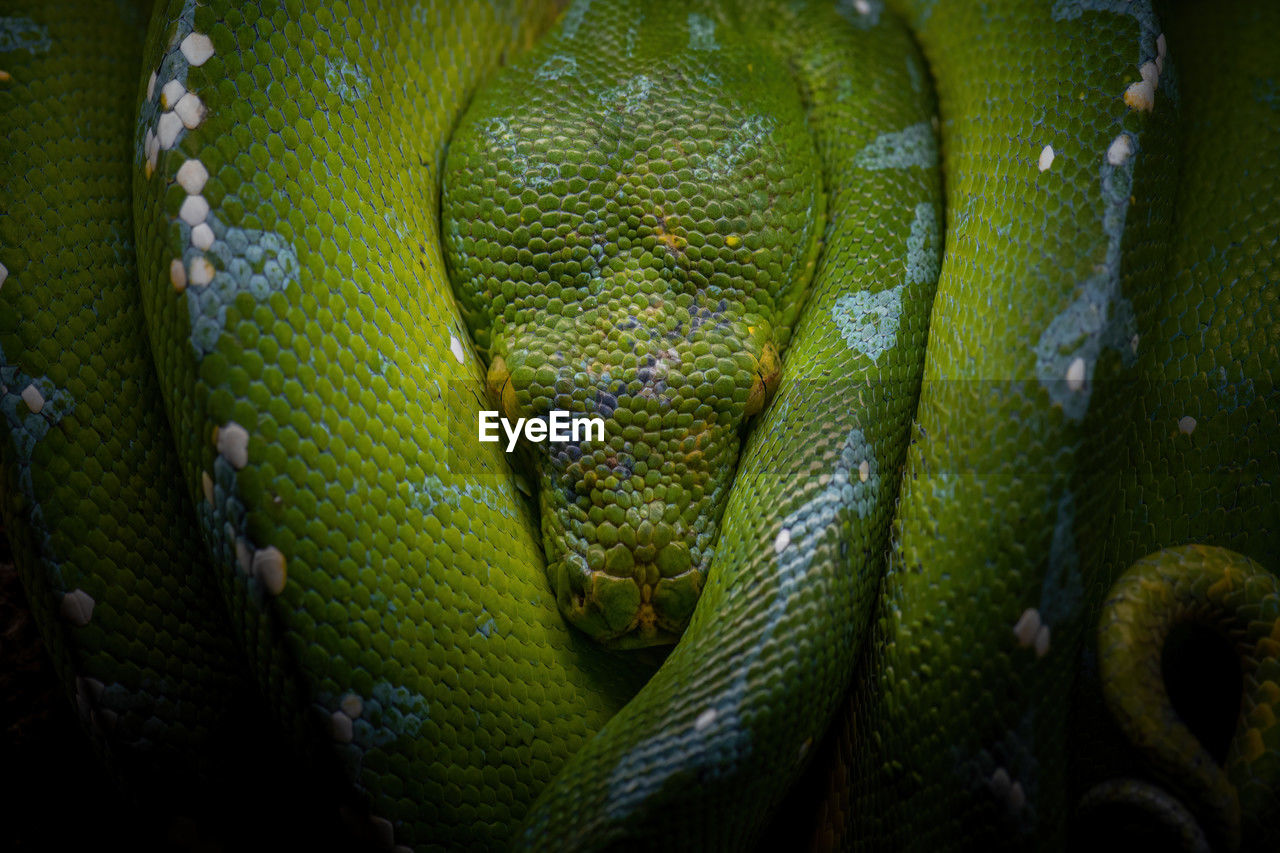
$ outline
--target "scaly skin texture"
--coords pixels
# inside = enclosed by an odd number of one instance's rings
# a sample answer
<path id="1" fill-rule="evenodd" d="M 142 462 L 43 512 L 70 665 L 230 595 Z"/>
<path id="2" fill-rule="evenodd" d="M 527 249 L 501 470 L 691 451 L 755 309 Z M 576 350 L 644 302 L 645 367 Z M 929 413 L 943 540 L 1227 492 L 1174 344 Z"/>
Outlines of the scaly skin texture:
<path id="1" fill-rule="evenodd" d="M 1275 791 L 1280 782 L 1280 728 L 1274 724 L 1280 700 L 1280 580 L 1255 562 L 1225 549 L 1203 546 L 1166 549 L 1136 562 L 1111 588 L 1098 631 L 1099 673 L 1111 713 L 1136 747 L 1146 754 L 1154 771 L 1188 794 L 1188 801 L 1202 808 L 1207 831 L 1230 849 L 1240 848 L 1243 836 L 1248 849 L 1273 849 L 1280 830 L 1274 823 Z M 1244 687 L 1237 727 L 1222 768 L 1180 719 L 1166 693 L 1159 655 L 1134 655 L 1134 648 L 1163 647 L 1171 628 L 1185 622 L 1199 622 L 1228 637 L 1239 660 Z"/>
<path id="2" fill-rule="evenodd" d="M 220 720 L 255 729 L 264 705 L 301 760 L 343 794 L 355 833 L 376 847 L 743 847 L 809 760 L 837 760 L 820 841 L 887 848 L 1062 846 L 1069 824 L 1067 698 L 1100 602 L 1124 566 L 1185 531 L 1264 558 L 1276 551 L 1274 438 L 1219 464 L 1238 422 L 1194 432 L 1210 472 L 1259 470 L 1192 513 L 1184 502 L 1207 492 L 1173 464 L 1184 405 L 1130 393 L 1174 345 L 1207 381 L 1241 366 L 1256 395 L 1230 411 L 1247 432 L 1274 421 L 1276 217 L 1260 152 L 1247 181 L 1262 200 L 1184 217 L 1182 199 L 1209 196 L 1225 173 L 1179 166 L 1177 59 L 1145 2 L 896 3 L 924 53 L 881 2 L 572 2 L 543 45 L 519 60 L 561 11 L 541 2 L 161 2 L 145 37 L 109 4 L 4 6 L 0 26 L 0 115 L 19 131 L 0 162 L 0 348 L 5 516 L 43 632 L 111 765 L 135 788 L 157 783 L 152 763 L 192 769 L 224 744 L 208 730 Z M 536 512 L 500 447 L 474 440 L 478 409 L 539 414 L 562 407 L 608 413 L 607 446 L 535 455 Z M 1168 819 L 1190 842 L 1223 831 L 1201 803 L 1182 805 L 1143 780 L 1091 789 Z M 668 658 L 604 650 L 570 622 L 616 646 L 670 639 L 689 622 Z M 1239 793 L 1244 826 L 1266 825 L 1275 783 Z M 1218 310 L 1258 318 L 1239 350 L 1208 319 Z M 833 755 L 818 753 L 857 662 L 861 667 Z M 1243 223 L 1203 256 L 1191 237 L 1212 221 Z M 1266 70 L 1248 79 L 1254 110 L 1275 96 Z M 1275 663 L 1265 637 L 1253 645 L 1259 673 Z M 246 670 L 263 699 L 237 701 Z M 692 417 L 666 422 L 663 401 Z"/>
<path id="3" fill-rule="evenodd" d="M 911 848 L 1061 846 L 1075 825 L 1076 801 L 1099 774 L 1090 768 L 1069 786 L 1063 766 L 1087 753 L 1114 762 L 1124 742 L 1098 739 L 1103 703 L 1076 701 L 1075 740 L 1067 740 L 1067 700 L 1099 689 L 1093 657 L 1077 657 L 1082 635 L 1091 635 L 1110 582 L 1131 562 L 1161 547 L 1202 540 L 1230 546 L 1267 562 L 1280 550 L 1277 508 L 1274 269 L 1278 245 L 1267 161 L 1274 151 L 1274 112 L 1265 99 L 1274 54 L 1257 46 L 1273 29 L 1259 3 L 1202 10 L 1212 23 L 1173 7 L 1167 32 L 1142 4 L 1083 3 L 979 5 L 903 3 L 937 75 L 948 186 L 948 248 L 932 322 L 926 377 L 877 627 L 840 732 L 818 842 L 843 846 Z M 1131 800 L 1139 835 L 1165 823 L 1174 837 L 1212 837 L 1213 808 L 1203 801 L 1146 808 L 1157 799 L 1151 787 L 1109 793 Z M 1146 637 L 1127 653 L 1158 668 L 1163 646 Z M 1114 767 L 1123 778 L 1143 777 L 1144 758 Z M 1204 826 L 1183 834 L 1174 825 L 1191 813 Z M 1255 807 L 1256 820 L 1276 811 L 1273 800 Z M 1100 841 L 1114 841 L 1113 828 L 1099 823 Z M 1212 425 L 1204 432 L 1186 414 Z"/>
<path id="4" fill-rule="evenodd" d="M 1102 556 L 1098 532 L 1110 513 L 1115 493 L 1098 487 L 1118 448 L 1111 416 L 1134 363 L 1132 298 L 1163 281 L 1175 164 L 1169 154 L 1174 113 L 1166 80 L 1151 111 L 1126 92 L 1161 51 L 1155 19 L 1142 3 L 1111 11 L 1083 11 L 1078 4 L 1010 3 L 994 9 L 963 3 L 937 3 L 907 10 L 932 67 L 950 72 L 937 75 L 948 198 L 947 248 L 932 316 L 925 373 L 875 629 L 858 675 L 839 751 L 843 759 L 828 805 L 837 844 L 928 849 L 1017 846 L 1064 837 L 1068 807 L 1061 769 L 1067 756 L 1064 721 L 1077 651 L 1087 622 L 1084 595 L 1093 589 Z"/>
<path id="5" fill-rule="evenodd" d="M 825 216 L 821 172 L 798 89 L 784 58 L 737 31 L 729 10 L 614 5 L 586 11 L 484 90 L 453 135 L 445 170 L 442 212 L 446 257 L 468 327 L 489 358 L 489 385 L 509 419 L 545 417 L 551 409 L 605 420 L 603 440 L 542 445 L 537 461 L 544 550 L 561 612 L 592 638 L 622 646 L 674 642 L 687 626 L 710 566 L 747 416 L 761 410 L 776 386 L 791 325 L 805 303 Z"/>
<path id="6" fill-rule="evenodd" d="M 930 301 L 939 266 L 941 205 L 932 101 L 923 64 L 903 29 L 888 19 L 874 29 L 853 28 L 837 11 L 816 4 L 770 10 L 769 4 L 742 4 L 739 27 L 768 21 L 771 38 L 792 67 L 806 102 L 828 192 L 824 248 L 805 313 L 785 354 L 783 378 L 774 403 L 750 435 L 729 500 L 712 575 L 682 641 L 641 693 L 578 754 L 542 796 L 524 823 L 519 846 L 542 849 L 628 844 L 646 847 L 740 847 L 749 842 L 819 740 L 851 670 L 876 587 L 919 379 Z M 671 825 L 688 827 L 675 837 Z"/>
<path id="7" fill-rule="evenodd" d="M 8 438 L 3 444 L 3 509 L 15 542 L 16 561 L 60 678 L 109 764 L 128 779 L 156 779 L 154 797 L 182 770 L 210 758 L 205 748 L 247 683 L 244 661 L 233 644 L 179 474 L 178 460 L 169 441 L 137 441 L 167 433 L 135 288 L 127 155 L 147 8 L 123 5 L 105 12 L 91 3 L 71 5 L 60 15 L 44 18 L 37 3 L 6 7 L 0 66 L 10 78 L 0 90 L 0 121 L 9 129 L 0 171 L 5 189 L 0 235 L 4 309 L 0 314 L 0 407 Z M 54 211 L 66 228 L 31 233 L 32 225 Z M 69 63 L 62 51 L 83 57 Z"/>
<path id="8" fill-rule="evenodd" d="M 4 108 L 36 135 L 5 168 L 3 326 L 8 411 L 22 422 L 5 433 L 6 513 L 21 550 L 43 561 L 23 564 L 69 688 L 87 680 L 85 703 L 97 702 L 96 681 L 142 680 L 161 710 L 185 695 L 160 680 L 171 667 L 207 693 L 180 722 L 194 730 L 208 717 L 261 728 L 257 708 L 268 704 L 301 749 L 346 783 L 374 838 L 496 846 L 562 761 L 631 695 L 644 666 L 610 659 L 564 625 L 545 586 L 535 540 L 507 472 L 464 479 L 450 474 L 446 446 L 461 433 L 446 417 L 450 379 L 479 379 L 477 364 L 459 365 L 450 341 L 467 339 L 450 300 L 435 237 L 435 192 L 447 134 L 474 86 L 503 54 L 531 41 L 547 12 L 452 3 L 433 10 L 388 7 L 381 22 L 351 17 L 345 6 L 272 12 L 190 2 L 156 10 L 147 47 L 112 74 L 95 64 L 103 43 L 135 51 L 141 39 L 95 37 L 94 10 L 23 8 L 8 16 L 50 33 L 46 50 L 5 52 Z M 267 701 L 238 701 L 221 681 L 194 668 L 185 649 L 199 649 L 196 664 L 238 635 Z M 59 595 L 79 588 L 95 598 L 83 639 L 50 633 L 77 629 L 58 617 Z M 386 125 L 379 110 L 403 94 L 406 78 L 434 104 L 411 114 L 417 125 Z M 193 767 L 183 736 L 152 729 L 158 756 Z M 232 625 L 201 639 L 200 611 L 222 597 Z M 198 554 L 150 553 L 204 535 L 214 569 L 201 576 Z M 74 127 L 109 133 L 104 153 L 79 154 Z M 129 455 L 170 452 L 166 417 L 179 453 L 168 474 Z M 76 102 L 98 110 L 98 81 L 121 103 L 77 124 Z M 104 469 L 75 453 L 74 411 L 90 414 L 82 440 Z M 399 133 L 369 159 L 357 122 L 371 134 Z M 37 415 L 21 395 L 34 380 L 49 404 Z M 60 540 L 36 538 L 63 512 L 70 516 Z M 81 383 L 119 364 L 131 371 L 116 381 Z M 115 206 L 110 222 L 83 208 L 97 198 Z M 27 481 L 64 487 L 23 500 Z M 338 27 L 363 28 L 364 38 L 333 40 Z M 199 593 L 170 591 L 190 571 Z M 70 176 L 79 204 L 60 206 Z M 138 272 L 132 271 L 132 227 L 137 226 Z M 218 754 L 213 739 L 196 737 L 193 745 Z M 496 451 L 477 463 L 503 471 Z M 177 630 L 173 641 L 158 636 L 152 624 Z M 158 382 L 144 350 L 149 331 Z M 117 513 L 140 530 L 113 527 Z M 56 216 L 29 241 L 34 222 Z M 55 430 L 32 424 L 62 415 Z M 72 297 L 89 303 L 77 321 Z M 347 260 L 331 265 L 337 240 Z M 84 67 L 89 80 L 60 76 Z M 134 783 L 158 778 L 142 768 Z M 36 186 L 10 194 L 19 179 Z"/>
<path id="9" fill-rule="evenodd" d="M 143 67 L 158 70 L 155 96 L 143 97 L 135 139 L 134 206 L 143 299 L 174 436 L 234 621 L 273 711 L 306 749 L 340 766 L 368 810 L 371 837 L 406 844 L 498 845 L 558 767 L 621 706 L 647 671 L 641 664 L 609 657 L 562 622 L 545 582 L 534 532 L 497 448 L 472 441 L 482 375 L 450 295 L 437 234 L 439 171 L 449 133 L 471 93 L 504 54 L 529 45 L 546 11 L 457 2 L 424 8 L 391 3 L 361 11 L 341 3 L 294 10 L 176 3 L 155 17 Z M 167 140 L 163 85 L 171 79 L 197 95 L 204 108 L 194 126 Z M 429 104 L 388 121 L 386 110 L 404 100 Z"/>
<path id="10" fill-rule="evenodd" d="M 1238 1 L 1209 9 L 1193 3 L 1171 3 L 1161 10 L 1170 50 L 1175 52 L 1182 113 L 1180 148 L 1182 173 L 1204 179 L 1180 181 L 1174 209 L 1174 237 L 1167 284 L 1134 306 L 1146 344 L 1139 354 L 1140 379 L 1129 390 L 1132 402 L 1122 421 L 1130 457 L 1141 463 L 1117 468 L 1114 482 L 1123 499 L 1108 535 L 1108 581 L 1135 561 L 1163 547 L 1193 543 L 1217 546 L 1251 557 L 1274 572 L 1280 547 L 1280 505 L 1275 498 L 1280 469 L 1275 436 L 1280 433 L 1279 356 L 1275 345 L 1280 296 L 1275 287 L 1280 261 L 1275 224 L 1279 212 L 1269 170 L 1280 141 L 1280 100 L 1272 94 L 1280 72 L 1280 57 L 1265 45 L 1280 25 L 1280 7 Z M 1204 772 L 1160 772 L 1144 754 L 1129 747 L 1131 737 L 1111 724 L 1105 706 L 1117 703 L 1128 688 L 1124 681 L 1098 682 L 1095 646 L 1086 649 L 1074 715 L 1077 742 L 1091 745 L 1077 757 L 1075 795 L 1089 798 L 1089 812 L 1102 803 L 1095 790 L 1117 778 L 1139 779 L 1166 808 L 1194 813 L 1215 845 L 1223 848 L 1234 834 L 1245 849 L 1271 849 L 1276 845 L 1258 826 L 1267 809 L 1244 807 L 1244 829 L 1223 823 L 1221 808 L 1183 786 Z M 1164 652 L 1166 672 L 1182 672 L 1199 709 L 1197 734 L 1208 738 L 1217 761 L 1251 722 L 1235 716 L 1240 695 L 1224 684 L 1222 696 L 1208 697 L 1195 684 L 1199 668 L 1234 669 L 1232 641 L 1204 663 L 1203 642 L 1174 657 L 1177 648 Z M 1149 637 L 1129 649 L 1134 658 L 1160 657 L 1160 647 Z M 1154 719 L 1167 719 L 1168 710 L 1152 706 L 1146 712 Z M 1138 817 L 1134 819 L 1136 833 L 1159 822 Z M 1106 813 L 1113 823 L 1124 813 L 1113 807 Z"/>

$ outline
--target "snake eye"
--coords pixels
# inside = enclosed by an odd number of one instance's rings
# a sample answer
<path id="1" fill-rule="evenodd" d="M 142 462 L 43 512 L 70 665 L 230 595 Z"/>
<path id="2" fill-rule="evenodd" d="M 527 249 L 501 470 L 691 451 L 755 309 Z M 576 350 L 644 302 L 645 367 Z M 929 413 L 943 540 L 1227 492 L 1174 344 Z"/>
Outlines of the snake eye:
<path id="1" fill-rule="evenodd" d="M 756 414 L 762 410 L 772 398 L 777 389 L 781 373 L 781 363 L 776 346 L 771 342 L 766 342 L 759 358 L 755 377 L 745 407 L 745 415 L 750 416 Z"/>
<path id="2" fill-rule="evenodd" d="M 486 378 L 487 388 L 492 398 L 498 400 L 502 415 L 511 420 L 517 420 L 520 416 L 518 412 L 518 403 L 511 376 L 504 359 L 500 356 L 495 356 L 489 367 Z"/>

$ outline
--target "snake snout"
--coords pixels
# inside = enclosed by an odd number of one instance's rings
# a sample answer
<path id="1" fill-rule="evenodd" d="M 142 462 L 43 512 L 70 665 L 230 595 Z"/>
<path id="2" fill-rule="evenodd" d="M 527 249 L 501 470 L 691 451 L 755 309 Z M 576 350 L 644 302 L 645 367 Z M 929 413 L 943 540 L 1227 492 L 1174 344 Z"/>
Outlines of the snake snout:
<path id="1" fill-rule="evenodd" d="M 679 505 L 655 500 L 624 512 L 605 512 L 611 519 L 575 525 L 565 538 L 572 545 L 547 567 L 560 609 L 571 623 L 600 641 L 623 649 L 675 642 L 686 625 L 701 592 L 709 562 L 709 549 L 700 554 L 689 542 L 697 540 L 679 517 Z"/>
<path id="2" fill-rule="evenodd" d="M 565 618 L 598 641 L 620 647 L 676 642 L 688 623 L 706 577 L 747 419 L 764 406 L 778 379 L 780 363 L 771 325 L 763 317 L 737 314 L 726 304 L 679 306 L 657 296 L 640 294 L 590 314 L 536 324 L 498 341 L 489 369 L 488 388 L 508 418 L 545 418 L 562 411 L 578 421 L 595 421 L 600 429 L 563 440 L 529 443 L 539 474 L 543 540 L 558 604 Z"/>

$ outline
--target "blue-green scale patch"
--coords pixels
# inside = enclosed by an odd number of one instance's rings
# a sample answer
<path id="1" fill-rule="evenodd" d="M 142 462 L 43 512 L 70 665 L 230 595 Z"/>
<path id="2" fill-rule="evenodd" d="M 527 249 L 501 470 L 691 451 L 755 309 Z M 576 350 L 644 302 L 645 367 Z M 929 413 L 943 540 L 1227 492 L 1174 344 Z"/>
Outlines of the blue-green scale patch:
<path id="1" fill-rule="evenodd" d="M 283 292 L 288 285 L 298 280 L 300 266 L 295 250 L 284 238 L 274 232 L 259 229 L 227 228 L 211 214 L 206 220 L 214 232 L 215 241 L 206 254 L 216 259 L 220 267 L 209 284 L 203 287 L 188 286 L 186 290 L 191 326 L 191 342 L 199 358 L 213 351 L 225 326 L 227 309 L 241 293 L 249 293 L 257 302 L 263 302 L 274 292 Z M 197 250 L 191 250 L 189 259 L 201 253 Z"/>
<path id="2" fill-rule="evenodd" d="M 872 170 L 901 169 L 916 167 L 935 168 L 938 163 L 938 153 L 935 135 L 929 122 L 920 122 L 901 130 L 880 135 L 854 157 L 854 167 Z"/>
<path id="3" fill-rule="evenodd" d="M 896 342 L 902 305 L 902 284 L 879 292 L 865 290 L 841 296 L 831 308 L 831 318 L 849 348 L 875 361 L 886 351 L 892 348 Z"/>
<path id="4" fill-rule="evenodd" d="M 12 16 L 0 16 L 0 53 L 23 50 L 33 55 L 48 51 L 53 45 L 47 28 L 27 18 Z"/>

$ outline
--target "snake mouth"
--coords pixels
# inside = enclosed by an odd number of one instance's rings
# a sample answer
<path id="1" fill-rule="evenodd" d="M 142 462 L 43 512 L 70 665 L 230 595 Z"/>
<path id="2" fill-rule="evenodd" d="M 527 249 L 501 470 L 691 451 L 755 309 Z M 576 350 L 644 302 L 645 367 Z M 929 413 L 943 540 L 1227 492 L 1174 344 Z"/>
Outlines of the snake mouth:
<path id="1" fill-rule="evenodd" d="M 555 589 L 558 607 L 569 622 L 605 646 L 617 649 L 638 648 L 676 643 L 688 623 L 703 587 L 704 573 L 693 566 L 671 576 L 663 576 L 656 563 L 635 563 L 625 577 L 604 569 L 591 569 L 582 555 L 570 553 L 548 565 L 548 573 Z"/>

